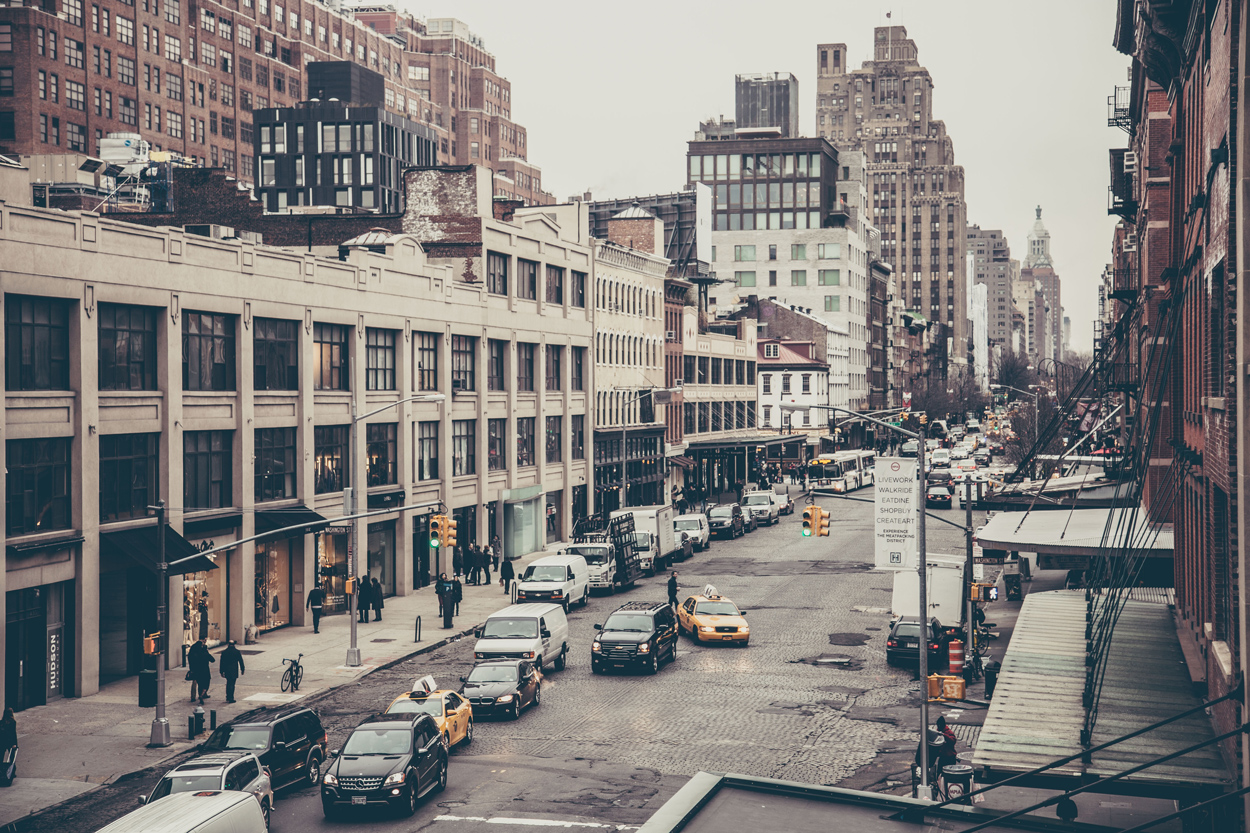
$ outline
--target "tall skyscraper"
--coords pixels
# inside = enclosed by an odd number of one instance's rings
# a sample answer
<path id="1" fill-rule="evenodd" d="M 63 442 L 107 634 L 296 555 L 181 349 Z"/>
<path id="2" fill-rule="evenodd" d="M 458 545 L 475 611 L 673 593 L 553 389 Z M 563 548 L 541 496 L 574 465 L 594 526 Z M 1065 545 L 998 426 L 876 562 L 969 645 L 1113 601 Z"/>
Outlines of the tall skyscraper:
<path id="1" fill-rule="evenodd" d="M 1034 225 L 1028 237 L 1028 251 L 1021 272 L 1023 277 L 1032 277 L 1040 285 L 1045 302 L 1044 338 L 1038 338 L 1038 359 L 1062 359 L 1063 331 L 1063 309 L 1061 301 L 1061 281 L 1054 269 L 1050 251 L 1050 235 L 1042 220 L 1042 208 L 1038 205 Z"/>
<path id="2" fill-rule="evenodd" d="M 973 284 L 987 286 L 987 322 L 989 345 L 1009 345 L 1012 331 L 1012 284 L 1011 251 L 1005 236 L 1001 230 L 982 229 L 977 225 L 969 225 L 967 231 L 968 254 L 973 258 Z"/>
<path id="3" fill-rule="evenodd" d="M 882 259 L 894 265 L 905 307 L 947 325 L 954 336 L 950 356 L 955 364 L 967 361 L 969 338 L 967 289 L 964 275 L 966 246 L 966 209 L 963 168 L 955 164 L 953 144 L 943 122 L 932 117 L 933 83 L 926 68 L 919 64 L 916 44 L 901 26 L 876 27 L 874 58 L 855 70 L 849 68 L 845 43 L 829 43 L 817 45 L 817 132 L 840 148 L 860 148 L 867 154 L 872 222 L 881 232 Z"/>
<path id="4" fill-rule="evenodd" d="M 741 136 L 748 137 L 757 132 L 761 134 L 778 135 L 783 138 L 797 138 L 800 134 L 798 123 L 798 80 L 790 73 L 737 74 L 735 84 L 736 126 Z"/>

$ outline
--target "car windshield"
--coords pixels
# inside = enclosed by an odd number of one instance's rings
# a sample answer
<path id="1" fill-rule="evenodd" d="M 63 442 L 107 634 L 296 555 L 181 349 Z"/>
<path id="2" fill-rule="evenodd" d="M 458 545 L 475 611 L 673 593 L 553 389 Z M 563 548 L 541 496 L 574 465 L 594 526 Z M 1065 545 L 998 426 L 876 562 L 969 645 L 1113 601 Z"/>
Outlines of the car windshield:
<path id="1" fill-rule="evenodd" d="M 910 623 L 904 623 L 899 625 L 895 628 L 894 635 L 897 637 L 918 637 L 920 632 L 920 628 L 918 624 Z"/>
<path id="2" fill-rule="evenodd" d="M 443 716 L 443 698 L 435 698 L 415 699 L 409 698 L 395 702 L 387 710 L 387 714 L 412 713 L 421 713 L 428 714 L 437 718 Z"/>
<path id="3" fill-rule="evenodd" d="M 221 790 L 221 774 L 215 773 L 213 774 L 176 774 L 167 776 L 160 781 L 150 796 L 149 801 L 164 797 L 174 793 L 191 792 L 206 790 Z"/>
<path id="4" fill-rule="evenodd" d="M 696 604 L 695 613 L 699 615 L 717 615 L 736 616 L 740 614 L 734 603 L 727 601 L 706 601 Z"/>
<path id="5" fill-rule="evenodd" d="M 561 582 L 565 580 L 567 576 L 567 572 L 565 567 L 560 565 L 531 565 L 526 570 L 522 577 L 522 581 L 544 581 Z"/>
<path id="6" fill-rule="evenodd" d="M 583 556 L 588 564 L 593 564 L 597 565 L 606 563 L 608 558 L 608 548 L 603 546 L 582 546 L 578 547 L 572 547 L 567 550 L 571 554 Z"/>
<path id="7" fill-rule="evenodd" d="M 746 497 L 745 502 L 748 505 L 769 505 L 771 501 L 768 495 L 754 495 Z"/>
<path id="8" fill-rule="evenodd" d="M 410 751 L 412 740 L 412 730 L 405 726 L 388 728 L 359 728 L 352 733 L 343 747 L 342 754 L 346 756 L 373 755 L 401 755 Z"/>
<path id="9" fill-rule="evenodd" d="M 643 531 L 634 531 L 634 543 L 640 547 L 645 548 L 649 548 L 651 544 L 651 537 L 650 533 Z"/>
<path id="10" fill-rule="evenodd" d="M 536 619 L 528 618 L 513 618 L 502 617 L 488 619 L 483 629 L 481 638 L 518 639 L 534 638 L 538 636 L 538 623 Z"/>
<path id="11" fill-rule="evenodd" d="M 608 618 L 603 630 L 615 631 L 648 632 L 652 631 L 652 619 L 645 615 L 622 613 L 615 613 Z"/>
<path id="12" fill-rule="evenodd" d="M 487 683 L 514 682 L 518 679 L 516 666 L 504 665 L 500 666 L 486 666 L 473 668 L 467 678 L 467 682 L 474 683 Z"/>
<path id="13" fill-rule="evenodd" d="M 692 530 L 697 531 L 701 529 L 701 523 L 695 519 L 689 519 L 685 520 L 679 520 L 675 521 L 675 529 L 681 531 Z"/>
<path id="14" fill-rule="evenodd" d="M 728 507 L 715 507 L 710 512 L 710 516 L 714 518 L 727 518 L 732 516 L 732 509 Z"/>
<path id="15" fill-rule="evenodd" d="M 268 749 L 271 732 L 271 728 L 265 727 L 248 726 L 238 727 L 223 726 L 216 730 L 204 744 L 206 749 L 215 751 L 224 750 L 264 750 Z"/>

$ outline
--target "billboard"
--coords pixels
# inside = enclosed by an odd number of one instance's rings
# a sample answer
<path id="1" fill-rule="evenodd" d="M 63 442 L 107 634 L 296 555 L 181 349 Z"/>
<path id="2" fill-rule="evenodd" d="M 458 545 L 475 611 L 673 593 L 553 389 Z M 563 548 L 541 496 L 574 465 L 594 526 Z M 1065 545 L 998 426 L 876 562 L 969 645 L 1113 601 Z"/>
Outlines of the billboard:
<path id="1" fill-rule="evenodd" d="M 879 570 L 917 570 L 919 565 L 918 556 L 919 487 L 917 459 L 889 458 L 878 457 L 875 464 L 875 498 L 874 521 L 875 545 L 875 568 Z"/>

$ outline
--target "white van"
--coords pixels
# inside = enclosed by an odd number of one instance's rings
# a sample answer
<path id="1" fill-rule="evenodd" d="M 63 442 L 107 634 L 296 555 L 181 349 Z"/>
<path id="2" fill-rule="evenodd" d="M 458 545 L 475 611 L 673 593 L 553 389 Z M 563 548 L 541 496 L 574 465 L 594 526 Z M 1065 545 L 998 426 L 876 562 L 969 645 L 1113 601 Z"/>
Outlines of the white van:
<path id="1" fill-rule="evenodd" d="M 562 604 L 566 613 L 573 602 L 585 605 L 589 598 L 589 568 L 583 555 L 547 555 L 534 561 L 525 570 L 521 577 L 516 596 L 517 602 L 548 602 Z"/>
<path id="2" fill-rule="evenodd" d="M 204 790 L 206 791 L 176 793 L 141 807 L 101 829 L 98 833 L 267 833 L 265 819 L 256 796 L 249 792 Z"/>
<path id="3" fill-rule="evenodd" d="M 693 548 L 698 551 L 706 550 L 710 543 L 710 531 L 707 516 L 701 513 L 678 515 L 674 520 L 674 534 L 679 540 L 682 533 L 687 534 L 693 543 Z"/>
<path id="4" fill-rule="evenodd" d="M 478 640 L 474 649 L 475 660 L 502 659 L 525 659 L 533 661 L 540 669 L 549 664 L 557 671 L 564 670 L 568 649 L 568 622 L 562 605 L 549 603 L 528 603 L 512 605 L 492 614 L 475 634 Z"/>

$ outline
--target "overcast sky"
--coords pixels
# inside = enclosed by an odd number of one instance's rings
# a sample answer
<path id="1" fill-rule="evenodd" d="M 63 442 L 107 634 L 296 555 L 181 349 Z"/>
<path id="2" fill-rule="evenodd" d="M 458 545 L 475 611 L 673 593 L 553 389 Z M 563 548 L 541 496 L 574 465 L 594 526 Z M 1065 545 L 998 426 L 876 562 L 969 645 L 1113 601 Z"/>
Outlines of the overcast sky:
<path id="1" fill-rule="evenodd" d="M 512 117 L 529 131 L 529 160 L 542 168 L 544 188 L 561 200 L 588 190 L 598 199 L 672 192 L 683 187 L 685 148 L 701 118 L 733 114 L 735 73 L 789 71 L 800 81 L 800 127 L 814 136 L 816 43 L 846 42 L 852 68 L 871 57 L 873 27 L 888 23 L 905 26 L 935 84 L 933 116 L 944 120 L 965 173 L 969 223 L 1005 231 L 1014 257 L 1022 258 L 1037 204 L 1043 207 L 1075 351 L 1090 350 L 1099 276 L 1108 260 L 1113 219 L 1107 216 L 1108 148 L 1125 146 L 1125 133 L 1106 126 L 1106 99 L 1116 85 L 1126 85 L 1128 60 L 1111 47 L 1116 8 L 1111 0 L 1048 0 L 1042 4 L 1011 0 L 822 0 L 772 0 L 768 2 L 649 0 L 613 5 L 559 0 L 507 3 L 496 0 L 461 0 L 442 6 L 408 0 L 402 4 L 418 16 L 458 16 L 484 41 L 513 90 Z"/>

